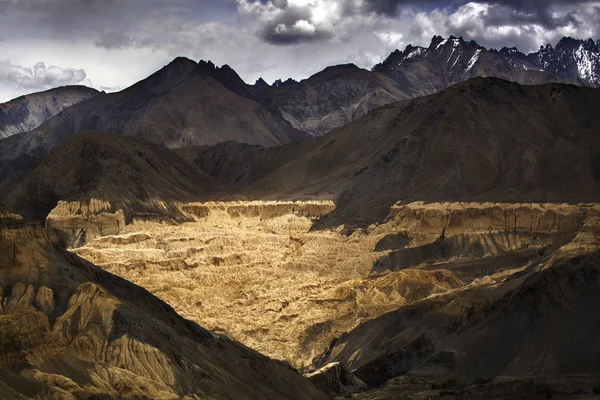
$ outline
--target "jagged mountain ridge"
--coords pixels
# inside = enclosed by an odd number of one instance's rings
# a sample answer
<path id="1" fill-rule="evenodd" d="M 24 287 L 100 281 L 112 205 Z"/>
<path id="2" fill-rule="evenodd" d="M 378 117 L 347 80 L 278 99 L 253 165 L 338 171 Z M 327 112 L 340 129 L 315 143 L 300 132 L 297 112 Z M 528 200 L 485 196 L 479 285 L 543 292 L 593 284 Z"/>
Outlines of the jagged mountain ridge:
<path id="1" fill-rule="evenodd" d="M 554 48 L 549 44 L 540 47 L 539 51 L 525 55 L 516 48 L 487 49 L 473 41 L 466 41 L 462 38 L 434 36 L 428 48 L 408 45 L 403 52 L 396 50 L 383 62 L 374 66 L 372 70 L 394 76 L 401 74 L 415 63 L 440 59 L 444 60 L 444 64 L 435 66 L 448 77 L 448 84 L 455 83 L 456 80 L 465 80 L 477 76 L 489 76 L 512 80 L 500 74 L 514 74 L 514 81 L 522 83 L 519 79 L 539 80 L 543 78 L 530 73 L 523 75 L 523 71 L 535 71 L 553 74 L 547 79 L 552 79 L 556 82 L 571 80 L 580 85 L 600 86 L 600 39 L 595 43 L 592 39 L 580 40 L 564 36 Z M 500 60 L 508 64 L 508 69 Z M 540 81 L 531 83 L 545 83 Z"/>
<path id="2" fill-rule="evenodd" d="M 600 49 L 591 41 L 578 41 L 568 38 L 562 39 L 554 50 L 550 45 L 543 47 L 539 52 L 526 55 L 513 48 L 503 48 L 499 50 L 489 50 L 473 41 L 466 41 L 461 37 L 457 38 L 452 36 L 446 39 L 439 36 L 434 36 L 428 48 L 408 45 L 403 52 L 396 50 L 383 62 L 373 67 L 372 71 L 386 74 L 396 81 L 400 88 L 404 88 L 413 96 L 425 95 L 477 76 L 490 76 L 525 84 L 539 84 L 551 82 L 569 83 L 587 86 L 597 86 L 600 82 L 600 75 L 595 75 L 589 61 L 600 57 Z M 576 44 L 577 49 L 569 51 L 568 47 Z"/>
<path id="3" fill-rule="evenodd" d="M 539 52 L 526 55 L 513 48 L 493 49 L 489 50 L 473 41 L 468 41 L 452 36 L 445 38 L 434 36 L 428 48 L 409 45 L 402 51 L 396 50 L 383 62 L 373 67 L 370 74 L 352 64 L 329 67 L 299 82 L 289 79 L 285 82 L 278 80 L 270 86 L 260 78 L 253 87 L 264 92 L 282 112 L 285 118 L 293 125 L 315 136 L 319 136 L 335 128 L 343 126 L 359 118 L 379 106 L 404 99 L 432 94 L 455 84 L 477 77 L 495 77 L 524 84 L 567 83 L 585 86 L 600 86 L 600 41 L 563 38 L 554 49 L 551 45 L 543 46 Z"/>
<path id="4" fill-rule="evenodd" d="M 539 51 L 531 54 L 527 55 L 527 59 L 534 63 L 542 69 L 560 75 L 575 79 L 581 79 L 591 84 L 600 85 L 600 39 L 595 42 L 591 38 L 586 40 L 579 40 L 568 37 L 563 37 L 554 48 L 549 43 L 545 47 L 541 46 Z"/>
<path id="5" fill-rule="evenodd" d="M 8 102 L 0 104 L 0 139 L 16 134 L 29 131 L 38 127 L 47 120 L 66 108 L 93 97 L 99 93 L 97 90 L 84 86 L 65 86 L 18 97 Z"/>

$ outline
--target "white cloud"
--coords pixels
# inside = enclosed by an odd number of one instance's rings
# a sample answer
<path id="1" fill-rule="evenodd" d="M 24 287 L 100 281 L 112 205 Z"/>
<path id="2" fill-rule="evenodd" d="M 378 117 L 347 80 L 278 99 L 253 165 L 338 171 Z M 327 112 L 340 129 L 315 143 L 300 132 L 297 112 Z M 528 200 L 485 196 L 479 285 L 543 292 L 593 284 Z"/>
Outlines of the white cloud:
<path id="1" fill-rule="evenodd" d="M 399 47 L 404 44 L 403 37 L 405 36 L 401 33 L 390 29 L 383 31 L 378 31 L 374 32 L 375 36 L 381 41 L 389 46 L 394 46 Z"/>
<path id="2" fill-rule="evenodd" d="M 13 87 L 14 89 L 37 90 L 41 90 L 64 85 L 81 84 L 86 78 L 86 72 L 82 69 L 62 68 L 55 66 L 51 66 L 47 67 L 43 62 L 38 62 L 31 68 L 13 64 L 9 60 L 0 61 L 0 85 L 7 87 Z"/>

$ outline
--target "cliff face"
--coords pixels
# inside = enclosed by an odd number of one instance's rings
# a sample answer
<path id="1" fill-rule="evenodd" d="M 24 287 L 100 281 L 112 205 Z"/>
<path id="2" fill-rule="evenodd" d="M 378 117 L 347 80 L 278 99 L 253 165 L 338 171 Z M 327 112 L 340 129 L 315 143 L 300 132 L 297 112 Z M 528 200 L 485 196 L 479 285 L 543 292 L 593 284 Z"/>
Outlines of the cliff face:
<path id="1" fill-rule="evenodd" d="M 111 274 L 57 247 L 42 228 L 20 223 L 18 218 L 0 216 L 0 364 L 0 394 L 6 398 L 81 398 L 98 397 L 131 399 L 138 398 L 195 398 L 218 399 L 227 398 L 320 399 L 326 397 L 287 365 L 271 360 L 237 343 L 208 331 L 176 314 L 173 309 L 143 289 Z"/>
<path id="2" fill-rule="evenodd" d="M 188 212 L 198 217 L 225 215 L 230 218 L 237 218 L 241 217 L 248 218 L 270 219 L 290 215 L 305 217 L 312 220 L 318 219 L 326 216 L 335 210 L 335 204 L 331 201 L 235 201 L 231 202 L 184 203 L 180 207 L 183 211 Z"/>
<path id="3" fill-rule="evenodd" d="M 548 252 L 573 239 L 578 232 L 583 228 L 585 221 L 600 215 L 600 208 L 595 204 L 570 205 L 536 203 L 531 204 L 473 203 L 433 203 L 427 204 L 420 202 L 403 205 L 397 204 L 391 208 L 389 225 L 396 227 L 398 233 L 391 235 L 381 242 L 380 248 L 392 251 L 380 258 L 374 266 L 375 271 L 404 269 L 425 264 L 463 262 L 468 263 L 471 259 L 489 258 L 488 268 L 492 270 L 505 264 L 524 262 L 539 253 Z"/>
<path id="4" fill-rule="evenodd" d="M 69 247 L 73 246 L 77 247 L 82 245 L 86 242 L 100 236 L 113 235 L 119 234 L 125 226 L 125 213 L 121 210 L 114 210 L 109 202 L 92 199 L 87 202 L 71 202 L 59 201 L 56 207 L 50 212 L 46 218 L 46 228 L 50 230 L 60 232 Z"/>
<path id="5" fill-rule="evenodd" d="M 368 386 L 363 382 L 352 374 L 346 367 L 339 363 L 334 362 L 306 375 L 309 380 L 326 393 L 333 396 L 340 395 L 350 395 L 350 394 L 367 390 Z"/>
<path id="6" fill-rule="evenodd" d="M 279 217 L 294 216 L 313 221 L 328 215 L 335 210 L 335 204 L 330 201 L 307 201 L 289 202 L 281 201 L 227 202 L 215 202 L 167 203 L 155 201 L 147 206 L 157 209 L 171 207 L 168 213 L 163 216 L 163 220 L 170 220 L 171 216 L 175 214 L 188 221 L 202 221 L 206 219 L 212 221 L 238 219 L 256 219 L 260 220 L 275 219 Z M 82 247 L 87 242 L 101 237 L 118 235 L 123 232 L 126 225 L 125 210 L 112 206 L 110 202 L 91 198 L 89 201 L 59 201 L 56 207 L 47 215 L 45 224 L 47 229 L 59 233 L 64 240 L 68 247 Z"/>

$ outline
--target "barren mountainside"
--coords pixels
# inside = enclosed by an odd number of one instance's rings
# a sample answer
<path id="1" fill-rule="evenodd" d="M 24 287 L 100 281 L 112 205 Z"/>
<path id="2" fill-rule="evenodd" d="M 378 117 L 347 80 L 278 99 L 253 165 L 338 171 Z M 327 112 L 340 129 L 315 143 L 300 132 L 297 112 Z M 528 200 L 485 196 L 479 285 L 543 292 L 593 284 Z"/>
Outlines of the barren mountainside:
<path id="1" fill-rule="evenodd" d="M 64 109 L 35 129 L 0 140 L 0 398 L 321 399 L 338 396 L 359 399 L 588 399 L 600 393 L 598 293 L 600 289 L 600 90 L 594 74 L 598 42 L 567 39 L 526 56 L 515 49 L 489 50 L 460 38 L 435 36 L 429 48 L 408 46 L 368 72 L 351 64 L 331 67 L 305 80 L 246 85 L 232 68 L 179 58 L 146 79 L 116 94 L 99 94 Z"/>
<path id="2" fill-rule="evenodd" d="M 275 168 L 271 166 L 265 175 L 251 184 L 234 186 L 230 190 L 255 198 L 332 198 L 339 206 L 329 220 L 333 223 L 371 223 L 384 217 L 392 204 L 398 201 L 458 201 L 567 202 L 596 201 L 599 195 L 598 144 L 599 122 L 594 112 L 595 104 L 600 104 L 600 90 L 569 85 L 551 84 L 536 86 L 525 86 L 493 78 L 477 78 L 429 96 L 385 106 L 344 127 L 315 140 L 290 147 L 293 158 Z"/>
<path id="3" fill-rule="evenodd" d="M 0 104 L 0 139 L 22 132 L 27 132 L 36 128 L 49 119 L 64 109 L 95 96 L 99 93 L 94 89 L 83 86 L 66 86 L 19 97 L 8 102 Z"/>
<path id="4" fill-rule="evenodd" d="M 231 68 L 225 66 L 218 68 L 209 62 L 196 63 L 186 58 L 178 58 L 154 74 L 119 93 L 101 94 L 88 101 L 77 104 L 63 111 L 33 131 L 20 134 L 0 141 L 0 188 L 6 188 L 38 163 L 44 153 L 81 130 L 94 130 L 138 137 L 169 147 L 179 147 L 185 145 L 212 144 L 228 140 L 270 146 L 306 139 L 308 135 L 294 128 L 282 118 L 279 111 L 262 96 L 256 96 Z"/>
<path id="5" fill-rule="evenodd" d="M 355 120 L 372 110 L 382 105 L 391 103 L 409 97 L 393 80 L 383 74 L 373 73 L 359 68 L 353 64 L 348 64 L 329 67 L 305 80 L 298 83 L 275 86 L 263 89 L 268 97 L 279 107 L 285 117 L 294 126 L 314 136 L 318 136 Z"/>

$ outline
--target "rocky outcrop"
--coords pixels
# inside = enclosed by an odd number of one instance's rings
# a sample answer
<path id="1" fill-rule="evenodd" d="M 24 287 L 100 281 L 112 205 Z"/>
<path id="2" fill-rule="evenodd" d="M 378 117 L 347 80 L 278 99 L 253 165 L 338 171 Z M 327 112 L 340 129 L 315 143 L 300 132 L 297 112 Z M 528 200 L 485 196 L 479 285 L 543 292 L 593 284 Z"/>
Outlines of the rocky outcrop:
<path id="1" fill-rule="evenodd" d="M 354 375 L 342 364 L 338 362 L 333 362 L 313 372 L 306 374 L 306 377 L 317 387 L 326 393 L 333 396 L 338 395 L 347 395 L 368 390 L 368 386 Z"/>
<path id="2" fill-rule="evenodd" d="M 68 246 L 78 247 L 88 241 L 100 236 L 113 235 L 119 234 L 125 226 L 125 213 L 121 210 L 114 210 L 110 203 L 105 201 L 94 199 L 87 201 L 75 201 L 71 202 L 63 201 L 59 201 L 57 205 L 48 215 L 46 219 L 46 228 L 50 230 L 59 232 L 65 239 Z"/>
<path id="3" fill-rule="evenodd" d="M 435 203 L 416 202 L 406 204 L 398 203 L 391 207 L 389 218 L 398 228 L 414 232 L 424 235 L 449 235 L 465 233 L 498 232 L 535 235 L 559 234 L 573 234 L 579 231 L 587 219 L 600 215 L 600 207 L 596 204 L 582 204 L 578 205 L 549 203 Z"/>

